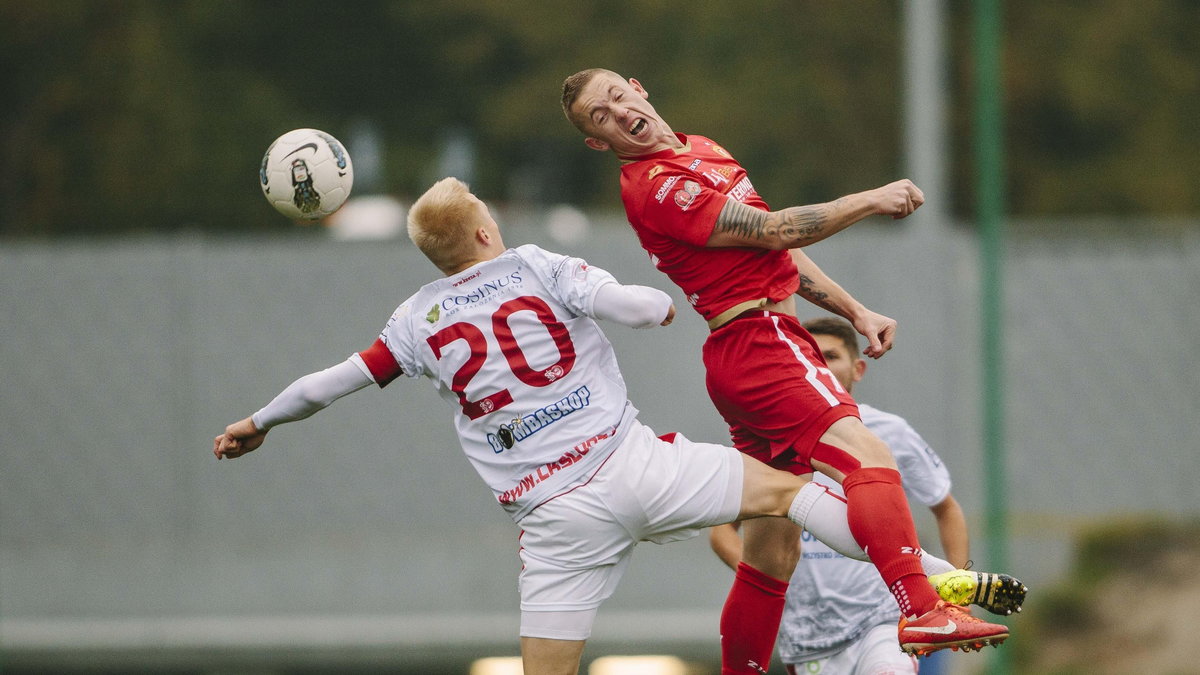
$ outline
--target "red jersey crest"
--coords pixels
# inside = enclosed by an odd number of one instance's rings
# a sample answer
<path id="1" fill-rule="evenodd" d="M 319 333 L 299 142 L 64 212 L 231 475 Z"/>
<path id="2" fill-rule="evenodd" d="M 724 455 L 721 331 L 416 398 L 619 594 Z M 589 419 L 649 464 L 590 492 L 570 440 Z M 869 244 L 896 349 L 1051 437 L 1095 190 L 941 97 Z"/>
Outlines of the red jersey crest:
<path id="1" fill-rule="evenodd" d="M 788 252 L 749 248 L 706 248 L 721 209 L 731 199 L 765 210 L 770 209 L 753 187 L 744 168 L 723 148 L 703 137 L 676 134 L 686 146 L 681 150 L 666 150 L 639 158 L 622 166 L 621 189 L 627 217 L 644 249 L 649 253 L 657 268 L 665 273 L 682 289 L 698 312 L 707 319 L 736 304 L 760 298 L 779 301 L 796 292 L 799 286 L 798 272 Z"/>

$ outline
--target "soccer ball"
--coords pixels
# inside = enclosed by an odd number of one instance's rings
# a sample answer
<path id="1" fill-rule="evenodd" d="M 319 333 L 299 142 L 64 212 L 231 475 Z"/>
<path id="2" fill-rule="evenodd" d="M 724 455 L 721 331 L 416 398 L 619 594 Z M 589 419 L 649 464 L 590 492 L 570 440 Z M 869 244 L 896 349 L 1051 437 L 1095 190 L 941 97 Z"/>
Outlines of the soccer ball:
<path id="1" fill-rule="evenodd" d="M 263 157 L 260 172 L 260 182 L 263 193 L 271 205 L 282 214 L 292 219 L 317 220 L 330 215 L 343 205 L 351 192 L 353 181 L 353 169 L 350 157 L 340 142 L 325 132 L 313 129 L 296 129 L 283 134 L 270 145 Z"/>

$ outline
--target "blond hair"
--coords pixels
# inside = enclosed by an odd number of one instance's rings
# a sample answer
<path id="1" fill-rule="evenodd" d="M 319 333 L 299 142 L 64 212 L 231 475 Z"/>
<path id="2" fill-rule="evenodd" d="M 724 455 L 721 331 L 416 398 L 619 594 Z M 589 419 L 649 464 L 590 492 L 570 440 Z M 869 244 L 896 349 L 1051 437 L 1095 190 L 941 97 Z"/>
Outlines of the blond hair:
<path id="1" fill-rule="evenodd" d="M 607 69 L 599 68 L 592 68 L 575 73 L 564 80 L 562 88 L 562 109 L 568 121 L 572 123 L 577 129 L 586 133 L 585 124 L 587 120 L 586 116 L 577 114 L 573 111 L 573 107 L 580 93 L 597 75 L 606 74 L 622 79 L 619 74 Z"/>
<path id="2" fill-rule="evenodd" d="M 479 223 L 480 214 L 478 202 L 473 197 L 467 184 L 454 177 L 447 177 L 432 185 L 410 208 L 407 219 L 407 228 L 410 239 L 439 269 L 450 269 L 471 255 L 471 233 Z"/>

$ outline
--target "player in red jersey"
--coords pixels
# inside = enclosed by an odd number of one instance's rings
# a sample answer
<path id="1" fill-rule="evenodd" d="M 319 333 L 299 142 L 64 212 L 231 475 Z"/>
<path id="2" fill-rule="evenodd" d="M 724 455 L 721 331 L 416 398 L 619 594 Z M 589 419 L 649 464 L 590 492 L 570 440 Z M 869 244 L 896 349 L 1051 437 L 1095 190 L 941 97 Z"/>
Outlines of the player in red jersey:
<path id="1" fill-rule="evenodd" d="M 855 559 L 866 559 L 848 527 L 845 503 L 817 484 L 771 468 L 728 447 L 690 441 L 679 433 L 660 437 L 637 420 L 611 346 L 595 318 L 635 328 L 670 324 L 676 312 L 668 294 L 653 288 L 621 285 L 607 271 L 530 244 L 508 249 L 488 208 L 459 180 L 447 177 L 430 188 L 408 211 L 410 238 L 444 275 L 420 288 L 398 307 L 370 347 L 333 366 L 298 378 L 255 414 L 229 425 L 212 443 L 216 458 L 237 458 L 260 447 L 273 427 L 305 419 L 342 398 L 375 384 L 382 388 L 401 376 L 430 378 L 453 412 L 452 419 L 464 453 L 500 505 L 520 527 L 520 635 L 525 675 L 574 675 L 599 607 L 614 591 L 639 541 L 666 543 L 694 536 L 701 529 L 740 518 L 786 515 L 838 551 Z"/>
<path id="2" fill-rule="evenodd" d="M 897 324 L 892 319 L 867 309 L 817 267 L 799 248 L 826 238 L 873 214 L 905 218 L 923 203 L 923 193 L 907 179 L 825 203 L 772 211 L 752 186 L 745 170 L 724 148 L 705 137 L 675 133 L 651 105 L 642 84 L 607 70 L 590 68 L 563 81 L 563 112 L 593 150 L 613 152 L 621 161 L 621 193 L 629 221 L 656 266 L 679 286 L 713 331 L 702 349 L 710 396 L 728 424 L 738 449 L 775 467 L 803 475 L 818 470 L 841 483 L 847 497 L 851 532 L 871 558 L 902 610 L 898 641 L 907 652 L 926 653 L 940 648 L 978 645 L 981 638 L 1008 636 L 1005 626 L 980 622 L 962 608 L 941 601 L 922 572 L 919 544 L 896 466 L 888 447 L 861 423 L 855 402 L 826 367 L 814 340 L 797 322 L 794 294 L 849 320 L 870 343 L 864 353 L 877 359 L 891 348 Z M 764 673 L 772 651 L 789 578 L 797 561 L 799 529 L 782 519 L 762 519 L 745 525 L 743 556 L 721 618 L 723 673 Z"/>

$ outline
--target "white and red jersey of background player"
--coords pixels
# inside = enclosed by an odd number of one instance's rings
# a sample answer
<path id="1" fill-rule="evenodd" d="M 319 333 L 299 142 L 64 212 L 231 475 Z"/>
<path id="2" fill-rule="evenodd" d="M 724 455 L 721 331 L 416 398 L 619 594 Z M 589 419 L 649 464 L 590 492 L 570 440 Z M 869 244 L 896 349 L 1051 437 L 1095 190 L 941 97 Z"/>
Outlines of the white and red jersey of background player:
<path id="1" fill-rule="evenodd" d="M 600 286 L 616 282 L 612 275 L 583 261 L 526 244 L 451 276 L 427 284 L 397 308 L 374 345 L 360 354 L 375 380 L 382 387 L 400 374 L 430 377 L 454 411 L 454 423 L 465 455 L 515 521 L 543 502 L 589 480 L 622 439 L 637 412 L 629 400 L 612 347 L 593 318 L 593 301 Z"/>

